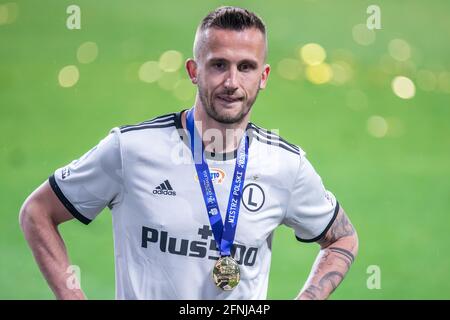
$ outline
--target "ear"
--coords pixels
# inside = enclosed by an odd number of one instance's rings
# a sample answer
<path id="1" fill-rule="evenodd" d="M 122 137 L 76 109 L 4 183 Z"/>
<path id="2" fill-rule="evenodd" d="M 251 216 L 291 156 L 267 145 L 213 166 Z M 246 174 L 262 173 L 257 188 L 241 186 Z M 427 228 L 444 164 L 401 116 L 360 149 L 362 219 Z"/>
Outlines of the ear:
<path id="1" fill-rule="evenodd" d="M 197 63 L 192 59 L 188 59 L 185 64 L 185 67 L 187 71 L 188 75 L 194 85 L 198 83 L 197 76 Z"/>
<path id="2" fill-rule="evenodd" d="M 261 79 L 259 87 L 261 89 L 265 89 L 269 75 L 271 69 L 269 64 L 266 64 L 264 67 L 263 74 L 262 72 Z"/>

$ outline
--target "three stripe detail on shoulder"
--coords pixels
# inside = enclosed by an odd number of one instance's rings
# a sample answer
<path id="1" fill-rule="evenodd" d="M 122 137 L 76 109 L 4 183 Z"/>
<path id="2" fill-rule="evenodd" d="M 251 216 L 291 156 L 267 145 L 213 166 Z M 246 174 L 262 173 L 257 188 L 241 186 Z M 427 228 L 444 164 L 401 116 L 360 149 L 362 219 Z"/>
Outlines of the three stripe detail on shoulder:
<path id="1" fill-rule="evenodd" d="M 259 127 L 252 123 L 250 123 L 250 127 L 254 130 L 254 137 L 259 141 L 267 144 L 276 146 L 281 147 L 281 148 L 294 153 L 298 155 L 300 155 L 300 151 L 299 147 L 295 145 L 288 142 L 279 136 L 273 133 L 268 130 Z"/>
<path id="2" fill-rule="evenodd" d="M 288 142 L 279 136 L 271 132 L 252 123 L 250 123 L 250 128 L 252 128 L 254 133 L 254 137 L 259 141 L 267 144 L 277 146 L 294 153 L 298 155 L 300 154 L 300 150 L 298 146 L 295 145 Z M 130 131 L 146 129 L 153 128 L 163 128 L 168 127 L 175 126 L 176 113 L 170 113 L 172 114 L 163 115 L 140 123 L 135 125 L 126 125 L 120 127 L 121 133 Z"/>
<path id="3" fill-rule="evenodd" d="M 155 128 L 163 128 L 168 127 L 175 126 L 175 121 L 176 115 L 177 114 L 173 113 L 171 114 L 165 115 L 154 118 L 140 123 L 135 125 L 128 125 L 122 126 L 120 127 L 121 133 L 127 132 L 130 131 L 146 129 Z"/>

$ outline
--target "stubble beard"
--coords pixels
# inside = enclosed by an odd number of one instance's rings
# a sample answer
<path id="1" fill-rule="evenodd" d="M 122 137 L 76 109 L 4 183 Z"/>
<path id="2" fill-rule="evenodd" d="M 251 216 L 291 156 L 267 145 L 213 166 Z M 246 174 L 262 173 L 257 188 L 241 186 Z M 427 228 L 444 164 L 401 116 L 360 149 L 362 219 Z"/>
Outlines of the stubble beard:
<path id="1" fill-rule="evenodd" d="M 253 98 L 249 100 L 242 102 L 240 111 L 235 115 L 231 115 L 227 113 L 221 113 L 218 111 L 220 107 L 217 106 L 213 101 L 209 101 L 207 96 L 201 87 L 202 86 L 198 86 L 199 97 L 202 104 L 208 116 L 220 123 L 225 124 L 231 124 L 240 123 L 247 116 L 251 109 L 259 93 L 259 88 Z"/>

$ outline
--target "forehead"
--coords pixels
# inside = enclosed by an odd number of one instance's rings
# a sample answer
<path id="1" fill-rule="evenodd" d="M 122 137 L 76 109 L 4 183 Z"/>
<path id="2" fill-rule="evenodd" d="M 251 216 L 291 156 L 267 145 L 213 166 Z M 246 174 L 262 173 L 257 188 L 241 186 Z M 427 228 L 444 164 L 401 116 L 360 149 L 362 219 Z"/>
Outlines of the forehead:
<path id="1" fill-rule="evenodd" d="M 204 31 L 203 38 L 203 56 L 206 61 L 215 58 L 222 58 L 230 60 L 239 60 L 248 59 L 260 61 L 264 61 L 265 49 L 265 38 L 261 31 L 255 28 L 244 29 L 240 31 L 211 28 Z"/>

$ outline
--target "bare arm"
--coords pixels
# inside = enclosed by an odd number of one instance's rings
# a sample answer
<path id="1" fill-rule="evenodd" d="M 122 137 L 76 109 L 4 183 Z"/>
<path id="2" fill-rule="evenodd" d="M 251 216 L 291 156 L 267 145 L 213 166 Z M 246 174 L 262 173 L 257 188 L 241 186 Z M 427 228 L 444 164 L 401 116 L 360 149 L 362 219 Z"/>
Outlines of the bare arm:
<path id="1" fill-rule="evenodd" d="M 301 300 L 310 300 L 327 299 L 332 292 L 336 289 L 343 279 L 348 271 L 356 256 L 358 251 L 358 238 L 355 230 L 342 208 L 340 208 L 336 218 L 332 225 L 324 237 L 317 241 L 320 245 L 321 249 L 317 257 L 307 281 L 297 298 Z"/>
<path id="2" fill-rule="evenodd" d="M 85 295 L 81 289 L 70 289 L 67 285 L 67 279 L 72 275 L 65 272 L 70 265 L 65 245 L 57 227 L 61 223 L 74 218 L 71 214 L 58 199 L 49 185 L 47 180 L 31 194 L 25 201 L 20 211 L 19 221 L 25 236 L 40 269 L 57 299 L 85 299 Z"/>

